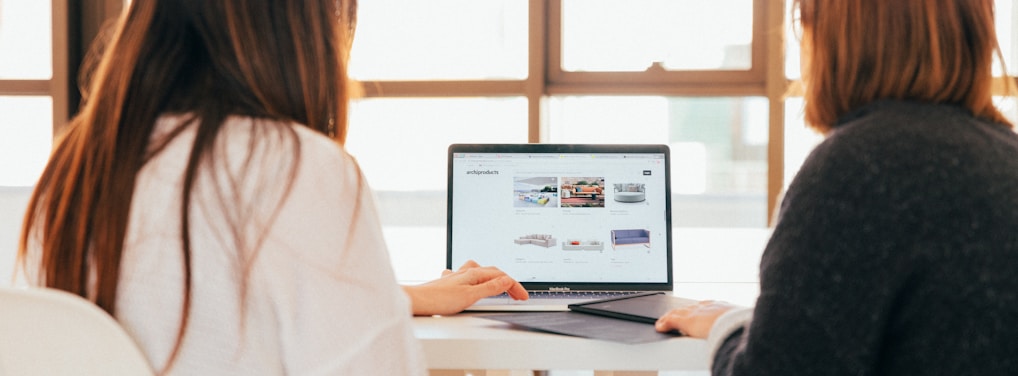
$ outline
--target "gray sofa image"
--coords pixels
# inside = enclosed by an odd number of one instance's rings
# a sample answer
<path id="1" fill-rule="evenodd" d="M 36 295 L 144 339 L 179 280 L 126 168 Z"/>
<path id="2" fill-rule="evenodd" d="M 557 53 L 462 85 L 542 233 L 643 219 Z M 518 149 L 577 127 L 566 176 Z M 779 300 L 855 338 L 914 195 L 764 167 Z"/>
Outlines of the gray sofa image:
<path id="1" fill-rule="evenodd" d="M 625 229 L 621 230 L 611 230 L 611 237 L 613 250 L 616 246 L 627 245 L 643 245 L 649 248 L 650 246 L 650 234 L 649 230 L 643 229 Z"/>
<path id="2" fill-rule="evenodd" d="M 533 234 L 529 235 L 526 235 L 514 240 L 515 244 L 523 245 L 530 244 L 536 245 L 544 247 L 550 247 L 555 246 L 557 242 L 555 238 L 551 235 L 545 234 Z"/>

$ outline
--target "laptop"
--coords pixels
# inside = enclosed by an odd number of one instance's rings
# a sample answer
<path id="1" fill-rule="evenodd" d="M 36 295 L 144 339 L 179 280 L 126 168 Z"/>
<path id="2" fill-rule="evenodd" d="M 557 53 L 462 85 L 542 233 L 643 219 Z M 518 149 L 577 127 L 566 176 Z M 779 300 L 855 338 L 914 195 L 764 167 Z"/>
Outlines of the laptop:
<path id="1" fill-rule="evenodd" d="M 515 301 L 505 295 L 486 298 L 466 309 L 470 311 L 567 311 L 570 304 L 644 292 L 673 290 L 670 185 L 670 155 L 667 145 L 498 144 L 453 144 L 448 148 L 447 268 L 454 270 L 468 260 L 497 267 L 522 283 L 532 297 L 526 301 Z"/>

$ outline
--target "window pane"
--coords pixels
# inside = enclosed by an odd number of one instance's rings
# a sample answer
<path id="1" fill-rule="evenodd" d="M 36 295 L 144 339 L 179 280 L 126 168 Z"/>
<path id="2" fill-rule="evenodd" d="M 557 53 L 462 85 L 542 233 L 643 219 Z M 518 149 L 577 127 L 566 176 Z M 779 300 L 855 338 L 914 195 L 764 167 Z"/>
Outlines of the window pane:
<path id="1" fill-rule="evenodd" d="M 995 105 L 1012 124 L 1018 124 L 1018 97 L 1008 96 L 994 96 L 993 99 Z"/>
<path id="2" fill-rule="evenodd" d="M 998 39 L 1009 75 L 1014 75 L 1018 74 L 1018 67 L 1014 66 L 1018 63 L 1018 37 L 1015 36 L 1018 29 L 1015 24 L 1015 19 L 1018 18 L 1018 7 L 1015 7 L 1014 0 L 995 0 L 996 12 L 995 14 Z M 994 75 L 998 76 L 1002 75 L 1002 71 L 998 65 L 994 65 Z"/>
<path id="3" fill-rule="evenodd" d="M 445 266 L 445 250 L 447 162 L 447 148 L 452 143 L 527 143 L 527 100 L 521 97 L 503 98 L 455 98 L 361 99 L 353 102 L 350 115 L 350 132 L 346 143 L 348 151 L 357 158 L 376 197 L 386 240 L 397 278 L 404 282 L 425 281 L 438 277 Z"/>
<path id="4" fill-rule="evenodd" d="M 523 143 L 527 142 L 527 100 L 521 97 L 504 98 L 404 99 L 365 99 L 354 101 L 350 112 L 350 131 L 347 142 L 347 149 L 356 156 L 374 190 L 411 191 L 435 190 L 442 191 L 446 190 L 447 147 L 452 143 Z"/>
<path id="5" fill-rule="evenodd" d="M 0 186 L 31 186 L 35 184 L 48 158 L 52 145 L 52 99 L 47 96 L 0 96 L 0 133 Z"/>
<path id="6" fill-rule="evenodd" d="M 644 96 L 566 96 L 550 98 L 549 143 L 657 143 L 670 145 L 672 160 L 673 225 L 683 227 L 765 227 L 767 219 L 766 208 L 767 174 L 766 157 L 768 141 L 768 100 L 760 97 L 722 97 L 698 98 Z"/>
<path id="7" fill-rule="evenodd" d="M 657 61 L 666 70 L 748 70 L 751 66 L 751 50 L 753 22 L 753 0 L 640 0 L 626 1 L 604 0 L 563 0 L 562 5 L 562 69 L 568 71 L 644 71 Z"/>
<path id="8" fill-rule="evenodd" d="M 823 140 L 823 136 L 805 125 L 803 111 L 803 99 L 799 97 L 785 99 L 785 115 L 784 174 L 783 187 L 786 189 L 800 168 L 805 159 L 816 145 Z"/>
<path id="9" fill-rule="evenodd" d="M 528 10 L 526 0 L 434 0 L 430 1 L 408 0 L 375 0 L 359 2 L 357 31 L 351 58 L 350 75 L 359 80 L 521 79 L 527 77 L 528 37 Z"/>
<path id="10" fill-rule="evenodd" d="M 0 0 L 0 79 L 48 79 L 52 77 L 51 1 L 29 0 Z"/>
<path id="11" fill-rule="evenodd" d="M 801 41 L 799 35 L 797 35 L 796 30 L 799 30 L 799 25 L 794 25 L 791 14 L 792 0 L 786 0 L 785 8 L 786 12 L 785 19 L 785 33 L 786 38 L 785 49 L 785 72 L 788 79 L 796 80 L 801 78 L 801 63 L 800 59 L 801 55 L 800 46 Z"/>

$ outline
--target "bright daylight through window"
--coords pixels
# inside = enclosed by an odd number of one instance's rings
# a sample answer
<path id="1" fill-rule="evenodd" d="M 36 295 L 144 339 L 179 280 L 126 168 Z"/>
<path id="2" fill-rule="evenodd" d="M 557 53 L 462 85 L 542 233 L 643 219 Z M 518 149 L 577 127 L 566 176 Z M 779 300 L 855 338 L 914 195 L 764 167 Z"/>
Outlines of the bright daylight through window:
<path id="1" fill-rule="evenodd" d="M 820 136 L 803 126 L 798 43 L 789 26 L 790 0 L 632 0 L 373 0 L 360 2 L 350 75 L 362 84 L 363 95 L 351 102 L 348 149 L 358 160 L 376 194 L 386 237 L 400 279 L 426 280 L 443 267 L 446 218 L 446 150 L 450 143 L 632 143 L 669 145 L 672 154 L 673 222 L 677 228 L 766 231 L 782 191 Z M 67 95 L 58 92 L 77 78 L 60 77 L 59 51 L 70 50 L 67 30 L 50 22 L 71 0 L 0 0 L 0 186 L 31 186 L 38 177 L 52 146 L 53 130 L 64 126 L 67 119 L 58 111 L 67 106 Z M 1018 31 L 1014 26 L 1018 10 L 1012 0 L 997 0 L 997 30 L 1010 75 L 1018 71 Z M 1000 106 L 1009 114 L 1016 114 L 1015 100 L 1000 97 Z M 117 0 L 104 0 L 99 8 L 114 17 Z"/>
<path id="2" fill-rule="evenodd" d="M 48 156 L 53 136 L 52 101 L 50 97 L 29 92 L 26 81 L 49 80 L 52 76 L 51 9 L 49 1 L 29 0 L 0 0 L 0 186 L 29 186 L 34 184 Z"/>

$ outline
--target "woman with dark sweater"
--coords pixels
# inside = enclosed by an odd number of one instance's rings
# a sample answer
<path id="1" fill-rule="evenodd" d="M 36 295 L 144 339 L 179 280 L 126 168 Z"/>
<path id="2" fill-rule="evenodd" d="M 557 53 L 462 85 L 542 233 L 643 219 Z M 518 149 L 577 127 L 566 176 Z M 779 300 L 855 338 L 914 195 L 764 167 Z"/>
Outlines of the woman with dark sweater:
<path id="1" fill-rule="evenodd" d="M 993 60 L 1000 53 L 995 34 L 993 0 L 796 0 L 794 8 L 800 17 L 804 61 L 805 121 L 827 137 L 808 158 L 785 194 L 776 226 L 762 258 L 760 273 L 761 292 L 755 308 L 742 308 L 719 302 L 705 302 L 664 315 L 657 324 L 660 331 L 675 330 L 709 340 L 713 375 L 858 375 L 1013 374 L 1018 367 L 1018 140 L 1009 121 L 993 106 L 991 89 Z"/>

